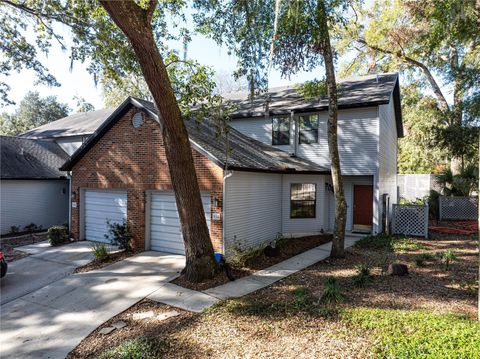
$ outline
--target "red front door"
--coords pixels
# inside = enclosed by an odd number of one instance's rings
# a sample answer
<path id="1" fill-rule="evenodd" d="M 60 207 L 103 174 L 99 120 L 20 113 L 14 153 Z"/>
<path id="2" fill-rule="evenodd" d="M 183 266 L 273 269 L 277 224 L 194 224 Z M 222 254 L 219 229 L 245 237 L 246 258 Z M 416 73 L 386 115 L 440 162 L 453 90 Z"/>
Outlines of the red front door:
<path id="1" fill-rule="evenodd" d="M 353 203 L 354 201 L 353 212 L 353 225 L 362 226 L 372 226 L 373 222 L 373 185 L 354 185 L 354 196 Z"/>

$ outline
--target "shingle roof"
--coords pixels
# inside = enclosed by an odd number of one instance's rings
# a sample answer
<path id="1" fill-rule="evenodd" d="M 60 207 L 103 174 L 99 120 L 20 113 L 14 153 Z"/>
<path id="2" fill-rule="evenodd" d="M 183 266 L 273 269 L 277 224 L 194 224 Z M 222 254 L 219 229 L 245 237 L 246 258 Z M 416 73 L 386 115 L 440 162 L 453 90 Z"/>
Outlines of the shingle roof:
<path id="1" fill-rule="evenodd" d="M 400 107 L 398 73 L 387 73 L 385 74 L 371 75 L 345 79 L 339 79 L 339 91 L 338 98 L 339 108 L 349 108 L 378 105 L 388 103 L 392 94 L 394 95 L 394 103 L 399 137 L 403 137 L 403 128 Z M 302 94 L 298 92 L 296 86 L 283 87 L 271 88 L 268 92 L 256 97 L 253 101 L 249 100 L 247 91 L 228 94 L 224 96 L 227 101 L 231 101 L 238 109 L 232 113 L 232 119 L 261 116 L 265 116 L 265 101 L 267 94 L 270 98 L 269 111 L 271 115 L 289 114 L 290 111 L 301 112 L 328 109 L 328 98 L 317 100 L 306 100 Z M 113 113 L 115 109 L 104 109 L 91 112 L 75 114 L 44 125 L 21 134 L 22 137 L 37 138 L 44 138 L 61 137 L 77 135 L 89 135 L 95 132 L 103 122 L 107 118 Z"/>
<path id="2" fill-rule="evenodd" d="M 47 140 L 28 139 L 24 138 L 5 136 L 0 136 L 1 160 L 1 170 L 0 177 L 3 179 L 52 179 L 64 177 L 65 173 L 60 171 L 59 168 L 69 157 L 55 142 Z"/>
<path id="3" fill-rule="evenodd" d="M 328 108 L 328 98 L 306 100 L 304 96 L 298 90 L 297 86 L 287 86 L 283 87 L 270 88 L 268 92 L 255 97 L 252 102 L 248 97 L 249 92 L 240 92 L 228 94 L 223 97 L 237 106 L 237 110 L 233 113 L 232 117 L 236 118 L 243 117 L 265 116 L 265 103 L 267 96 L 270 98 L 269 105 L 269 110 L 271 114 L 287 114 L 293 110 L 297 112 L 317 110 Z M 343 79 L 339 79 L 338 100 L 339 107 L 352 107 L 376 105 L 388 103 L 398 80 L 398 73 L 387 73 L 385 74 L 372 75 Z"/>
<path id="4" fill-rule="evenodd" d="M 62 137 L 78 135 L 91 135 L 115 109 L 108 108 L 96 111 L 77 113 L 46 124 L 31 130 L 25 132 L 20 135 L 21 137 L 36 138 L 45 138 Z"/>
<path id="5" fill-rule="evenodd" d="M 221 167 L 225 167 L 225 158 L 228 157 L 228 168 L 238 170 L 268 172 L 291 172 L 314 173 L 329 173 L 329 170 L 310 161 L 292 157 L 288 153 L 262 143 L 247 136 L 232 128 L 229 129 L 228 144 L 228 156 L 226 156 L 227 141 L 223 138 L 218 138 L 213 125 L 209 120 L 198 123 L 192 120 L 185 121 L 190 140 L 193 147 Z M 75 164 L 120 118 L 132 105 L 144 110 L 157 120 L 157 112 L 153 103 L 131 97 L 126 100 L 74 154 L 71 159 L 62 166 L 62 170 L 71 170 Z"/>

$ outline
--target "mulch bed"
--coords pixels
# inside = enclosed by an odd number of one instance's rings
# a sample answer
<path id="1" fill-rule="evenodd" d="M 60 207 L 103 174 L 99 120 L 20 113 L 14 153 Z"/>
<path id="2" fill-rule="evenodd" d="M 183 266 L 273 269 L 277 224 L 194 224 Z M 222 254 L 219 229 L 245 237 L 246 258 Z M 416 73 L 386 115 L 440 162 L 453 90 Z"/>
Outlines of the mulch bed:
<path id="1" fill-rule="evenodd" d="M 81 273 L 88 272 L 94 270 L 100 269 L 114 263 L 125 259 L 134 255 L 136 252 L 126 251 L 120 251 L 122 252 L 111 253 L 106 259 L 102 261 L 96 259 L 89 263 L 83 266 L 77 267 L 73 273 Z"/>
<path id="2" fill-rule="evenodd" d="M 4 252 L 7 263 L 25 257 L 29 255 L 28 253 L 17 250 L 16 247 L 32 244 L 40 242 L 47 240 L 47 232 L 41 232 L 43 233 L 25 234 L 14 236 L 2 237 L 0 240 L 0 249 Z"/>
<path id="3" fill-rule="evenodd" d="M 335 275 L 346 300 L 337 306 L 344 309 L 363 307 L 412 310 L 419 309 L 442 313 L 459 313 L 475 319 L 477 304 L 474 289 L 478 280 L 478 251 L 477 242 L 467 237 L 458 237 L 453 240 L 415 240 L 427 248 L 415 251 L 391 252 L 383 249 L 349 248 L 344 259 L 327 259 L 243 298 L 226 301 L 201 314 L 194 314 L 147 300 L 143 300 L 103 325 L 107 326 L 118 320 L 127 321 L 127 326 L 108 335 L 99 334 L 97 329 L 86 338 L 69 354 L 68 358 L 97 358 L 106 350 L 129 340 L 147 337 L 161 344 L 161 358 L 240 358 L 244 357 L 267 358 L 339 358 L 363 358 L 372 357 L 370 350 L 376 339 L 371 337 L 369 331 L 353 328 L 340 318 L 315 315 L 296 309 L 298 298 L 295 294 L 302 288 L 315 298 L 320 298 L 323 292 L 325 278 Z M 458 257 L 449 271 L 445 271 L 439 259 L 430 260 L 423 266 L 416 266 L 415 257 L 421 253 L 435 254 L 449 249 L 454 250 Z M 408 264 L 410 274 L 403 277 L 395 277 L 382 274 L 380 266 L 398 261 Z M 158 314 L 173 310 L 180 312 L 179 316 L 163 321 L 153 319 L 133 320 L 131 314 L 151 310 Z M 357 273 L 356 265 L 370 264 L 373 277 L 364 287 L 354 287 L 353 278 Z M 278 312 L 274 305 L 288 308 Z"/>
<path id="4" fill-rule="evenodd" d="M 287 239 L 282 240 L 277 246 L 277 252 L 275 256 L 266 256 L 263 251 L 260 255 L 250 258 L 241 266 L 230 265 L 232 274 L 235 279 L 250 275 L 259 270 L 262 270 L 308 250 L 331 241 L 333 235 L 327 234 L 308 236 L 303 237 Z M 200 291 L 227 283 L 230 281 L 225 272 L 223 271 L 212 279 L 198 283 L 191 283 L 182 275 L 171 282 L 175 284 L 187 288 Z"/>

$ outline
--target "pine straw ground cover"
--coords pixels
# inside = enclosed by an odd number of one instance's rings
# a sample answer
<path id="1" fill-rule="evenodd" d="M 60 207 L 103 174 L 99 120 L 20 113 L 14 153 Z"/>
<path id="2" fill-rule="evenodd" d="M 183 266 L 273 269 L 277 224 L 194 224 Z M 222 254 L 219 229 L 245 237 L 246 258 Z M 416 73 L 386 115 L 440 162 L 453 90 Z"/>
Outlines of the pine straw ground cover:
<path id="1" fill-rule="evenodd" d="M 16 236 L 12 235 L 0 238 L 0 250 L 4 252 L 7 262 L 10 262 L 14 260 L 20 259 L 29 255 L 28 253 L 21 251 L 15 248 L 22 246 L 36 243 L 47 240 L 47 232 L 41 232 L 43 233 L 23 234 Z"/>
<path id="2" fill-rule="evenodd" d="M 480 326 L 474 321 L 476 306 L 475 282 L 478 269 L 478 248 L 474 238 L 443 240 L 401 239 L 388 237 L 366 238 L 348 252 L 345 259 L 323 261 L 251 295 L 238 299 L 225 301 L 198 315 L 178 310 L 181 315 L 162 321 L 154 319 L 133 320 L 131 314 L 151 310 L 158 314 L 175 309 L 168 306 L 144 300 L 103 325 L 120 320 L 126 321 L 127 326 L 108 335 L 100 335 L 96 330 L 69 354 L 69 358 L 317 358 L 358 358 L 375 357 L 406 358 L 480 358 Z M 336 304 L 322 302 L 326 277 L 335 276 L 344 300 Z M 409 265 L 410 275 L 403 277 L 392 277 L 385 274 L 385 266 L 397 260 Z M 370 277 L 362 287 L 355 286 L 358 265 L 370 268 Z M 449 249 L 454 251 L 456 258 L 447 272 L 441 258 Z"/>

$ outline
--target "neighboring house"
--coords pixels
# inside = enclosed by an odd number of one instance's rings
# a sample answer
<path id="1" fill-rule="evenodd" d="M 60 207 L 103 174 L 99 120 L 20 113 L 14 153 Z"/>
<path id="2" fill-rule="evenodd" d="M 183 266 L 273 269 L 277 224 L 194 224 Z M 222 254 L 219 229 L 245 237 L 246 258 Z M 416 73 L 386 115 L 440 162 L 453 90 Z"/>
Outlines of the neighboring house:
<path id="1" fill-rule="evenodd" d="M 24 132 L 19 136 L 36 139 L 47 139 L 55 141 L 70 157 L 81 145 L 105 120 L 115 109 L 103 109 L 97 111 L 77 113 L 55 121 L 46 124 L 31 130 Z"/>
<path id="2" fill-rule="evenodd" d="M 280 235 L 299 236 L 333 230 L 334 219 L 334 199 L 329 170 L 329 160 L 326 129 L 327 108 L 326 101 L 307 101 L 292 88 L 272 89 L 264 99 L 248 100 L 246 94 L 230 98 L 239 106 L 232 116 L 228 147 L 225 139 L 219 138 L 208 121 L 201 124 L 186 122 L 208 223 L 215 250 L 229 255 L 238 249 L 260 246 L 273 240 Z M 61 169 L 72 173 L 72 232 L 77 239 L 106 241 L 107 221 L 129 221 L 136 248 L 178 253 L 184 252 L 179 220 L 155 108 L 150 102 L 129 98 L 107 118 Z M 382 230 L 382 220 L 390 213 L 385 209 L 397 201 L 397 179 L 396 168 L 397 138 L 403 136 L 398 78 L 397 74 L 385 74 L 340 82 L 339 145 L 347 205 L 347 230 L 377 232 Z"/>
<path id="3" fill-rule="evenodd" d="M 69 206 L 68 208 L 69 182 L 66 178 L 66 173 L 59 171 L 60 166 L 70 157 L 53 141 L 28 139 L 6 136 L 0 136 L 1 159 L 0 186 L 0 234 L 5 234 L 11 232 L 12 227 L 18 227 L 21 232 L 26 226 L 32 224 L 46 228 L 52 225 L 68 223 Z"/>

